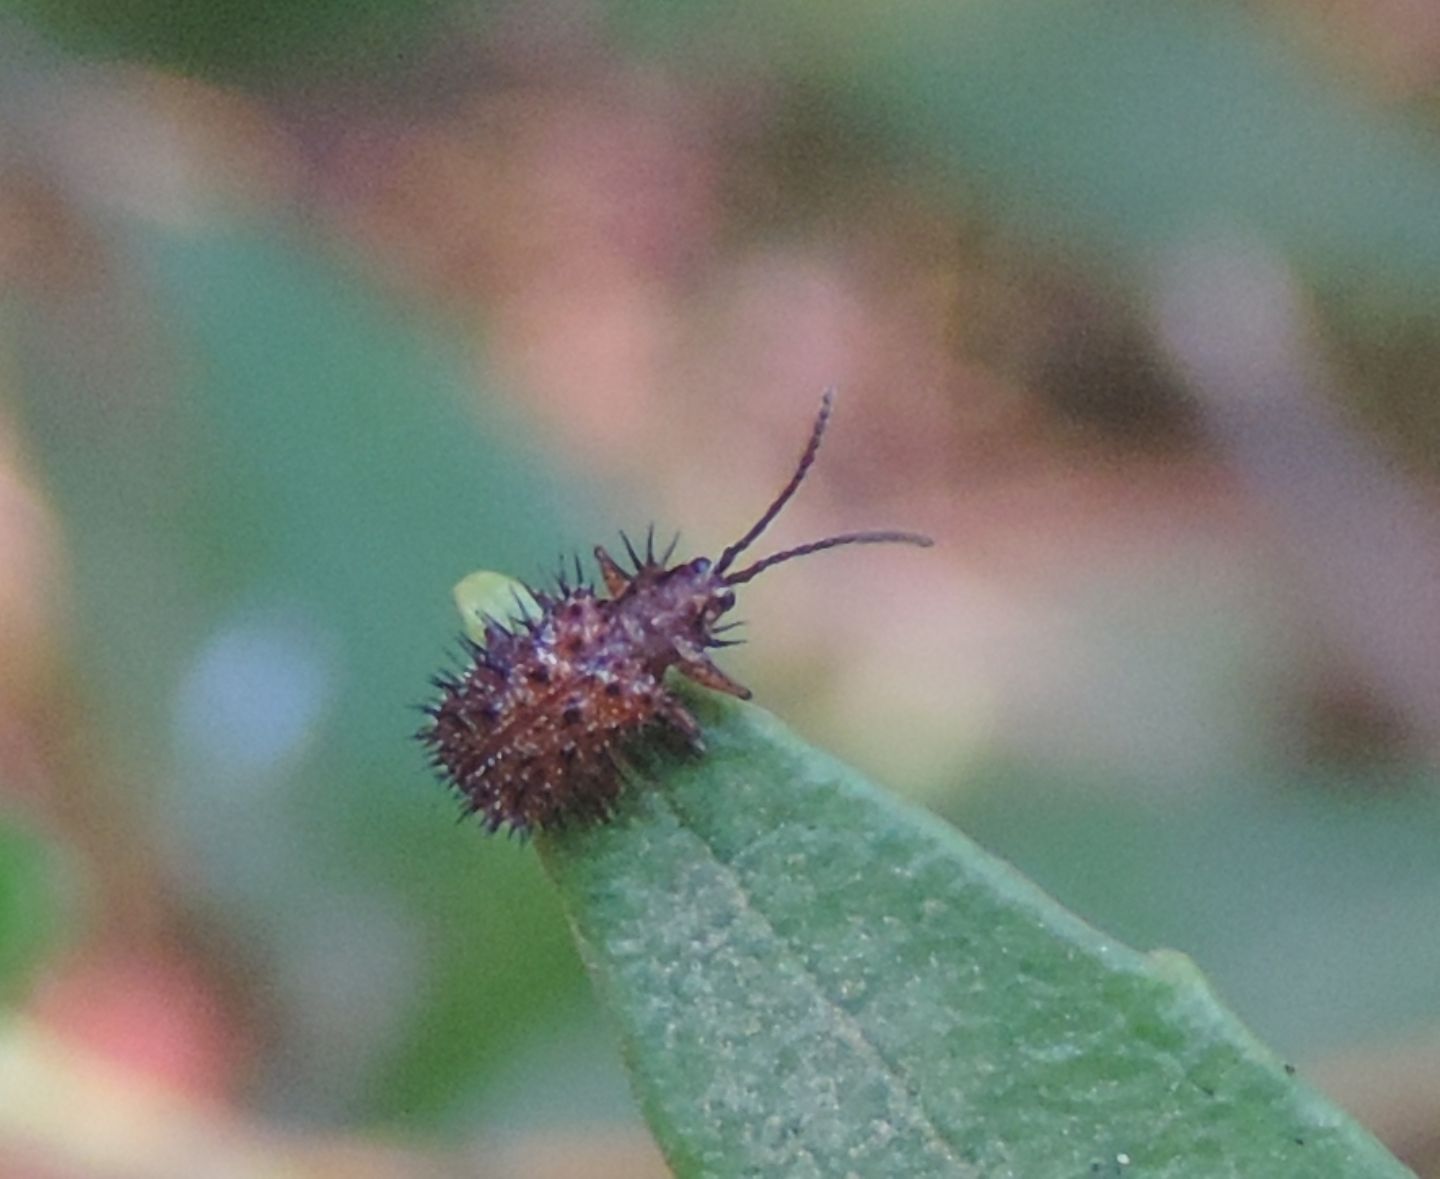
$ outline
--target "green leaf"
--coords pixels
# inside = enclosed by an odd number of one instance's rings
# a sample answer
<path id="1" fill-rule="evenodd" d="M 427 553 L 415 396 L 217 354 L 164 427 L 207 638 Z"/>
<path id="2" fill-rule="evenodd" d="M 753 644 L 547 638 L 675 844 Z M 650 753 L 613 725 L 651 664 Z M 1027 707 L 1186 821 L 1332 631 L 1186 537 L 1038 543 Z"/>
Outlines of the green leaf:
<path id="1" fill-rule="evenodd" d="M 638 1097 L 669 1161 L 679 1175 L 966 1176 L 1400 1176 L 1409 1173 L 1360 1127 L 1298 1080 L 1217 1003 L 1190 961 L 1172 952 L 1139 954 L 1087 926 L 1014 871 L 933 817 L 897 803 L 828 757 L 802 744 L 760 709 L 690 692 L 710 749 L 701 759 L 647 751 L 615 822 L 545 836 L 538 842 L 546 866 L 564 896 L 584 957 L 620 1028 Z"/>
<path id="2" fill-rule="evenodd" d="M 53 851 L 33 835 L 9 824 L 0 823 L 0 999 L 10 1000 L 19 994 L 45 952 L 53 945 L 62 924 L 61 881 L 58 865 Z"/>
<path id="3" fill-rule="evenodd" d="M 536 619 L 542 613 L 529 588 L 523 583 L 502 573 L 486 570 L 478 570 L 464 576 L 452 589 L 452 597 L 459 612 L 466 637 L 483 647 L 487 642 L 486 627 L 492 624 L 507 626 L 523 618 Z"/>

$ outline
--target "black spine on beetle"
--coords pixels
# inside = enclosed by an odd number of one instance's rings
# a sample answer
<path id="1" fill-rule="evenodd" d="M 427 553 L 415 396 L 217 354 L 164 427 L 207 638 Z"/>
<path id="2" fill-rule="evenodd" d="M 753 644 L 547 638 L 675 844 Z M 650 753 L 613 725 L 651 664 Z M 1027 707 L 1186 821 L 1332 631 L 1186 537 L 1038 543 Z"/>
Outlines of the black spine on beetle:
<path id="1" fill-rule="evenodd" d="M 621 785 L 622 745 L 650 726 L 667 726 L 699 753 L 704 747 L 699 723 L 663 681 L 671 667 L 700 685 L 744 699 L 752 694 L 715 665 L 708 651 L 733 644 L 720 636 L 736 624 L 719 622 L 735 605 L 735 588 L 781 562 L 844 545 L 898 543 L 929 547 L 931 538 L 906 531 L 863 531 L 837 535 L 787 549 L 732 572 L 737 560 L 768 528 L 802 484 L 815 459 L 831 415 L 834 390 L 826 390 L 806 447 L 791 478 L 753 526 L 713 561 L 703 557 L 669 567 L 675 541 L 657 559 L 652 526 L 641 553 L 621 534 L 631 568 L 622 567 L 601 545 L 593 550 L 608 597 L 599 597 L 584 581 L 577 563 L 574 587 L 561 575 L 555 592 L 533 591 L 539 614 L 508 625 L 488 625 L 484 644 L 467 644 L 468 665 L 458 674 L 437 677 L 438 698 L 424 708 L 429 719 L 417 735 L 429 749 L 433 765 L 460 796 L 466 813 L 477 815 L 492 832 L 506 826 L 515 833 L 561 826 L 568 820 L 604 820 L 612 813 Z"/>

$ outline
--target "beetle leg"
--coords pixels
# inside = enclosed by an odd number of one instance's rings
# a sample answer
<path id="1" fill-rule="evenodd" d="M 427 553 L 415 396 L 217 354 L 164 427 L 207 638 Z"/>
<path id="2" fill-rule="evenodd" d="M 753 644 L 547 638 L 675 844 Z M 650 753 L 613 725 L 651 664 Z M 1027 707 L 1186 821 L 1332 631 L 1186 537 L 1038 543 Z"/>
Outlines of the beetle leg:
<path id="1" fill-rule="evenodd" d="M 669 697 L 660 704 L 660 717 L 683 737 L 692 750 L 697 753 L 703 753 L 705 749 L 701 728 L 698 722 L 685 706 L 673 697 Z"/>
<path id="2" fill-rule="evenodd" d="M 629 585 L 631 579 L 602 546 L 597 545 L 594 550 L 594 555 L 601 572 L 605 586 L 612 598 L 620 596 Z"/>
<path id="3" fill-rule="evenodd" d="M 680 673 L 705 687 L 734 696 L 740 699 L 749 699 L 752 695 L 750 690 L 731 678 L 705 656 L 682 658 L 675 666 Z"/>

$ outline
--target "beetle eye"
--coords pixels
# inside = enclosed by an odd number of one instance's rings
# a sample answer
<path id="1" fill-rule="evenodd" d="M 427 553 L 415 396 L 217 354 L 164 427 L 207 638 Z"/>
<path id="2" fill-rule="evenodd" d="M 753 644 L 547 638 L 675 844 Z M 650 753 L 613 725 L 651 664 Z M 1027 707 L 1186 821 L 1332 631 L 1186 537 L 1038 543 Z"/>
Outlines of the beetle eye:
<path id="1" fill-rule="evenodd" d="M 716 596 L 715 600 L 718 612 L 723 613 L 733 608 L 736 602 L 736 598 L 734 590 L 726 589 Z"/>
<path id="2" fill-rule="evenodd" d="M 690 568 L 694 573 L 703 575 L 709 572 L 712 563 L 708 558 L 700 557 L 693 560 L 690 564 Z"/>

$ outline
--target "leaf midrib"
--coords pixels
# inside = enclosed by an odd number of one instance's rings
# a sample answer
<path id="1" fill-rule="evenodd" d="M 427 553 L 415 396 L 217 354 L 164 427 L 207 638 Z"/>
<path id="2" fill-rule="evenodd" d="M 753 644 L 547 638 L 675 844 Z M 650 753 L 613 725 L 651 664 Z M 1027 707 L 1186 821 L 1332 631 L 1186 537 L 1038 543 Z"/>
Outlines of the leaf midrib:
<path id="1" fill-rule="evenodd" d="M 655 782 L 647 781 L 646 786 L 655 792 L 656 800 L 702 848 L 738 900 L 741 911 L 753 916 L 806 983 L 827 1012 L 838 1037 L 878 1063 L 887 1081 L 899 1095 L 899 1107 L 910 1111 L 915 1125 L 955 1170 L 956 1179 L 980 1178 L 981 1172 L 961 1158 L 961 1147 L 936 1122 L 912 1085 L 906 1083 L 907 1073 L 870 1037 L 863 1024 L 831 996 L 823 981 L 811 967 L 796 944 L 781 933 L 743 884 L 741 873 L 732 860 L 725 858 L 668 792 Z"/>

